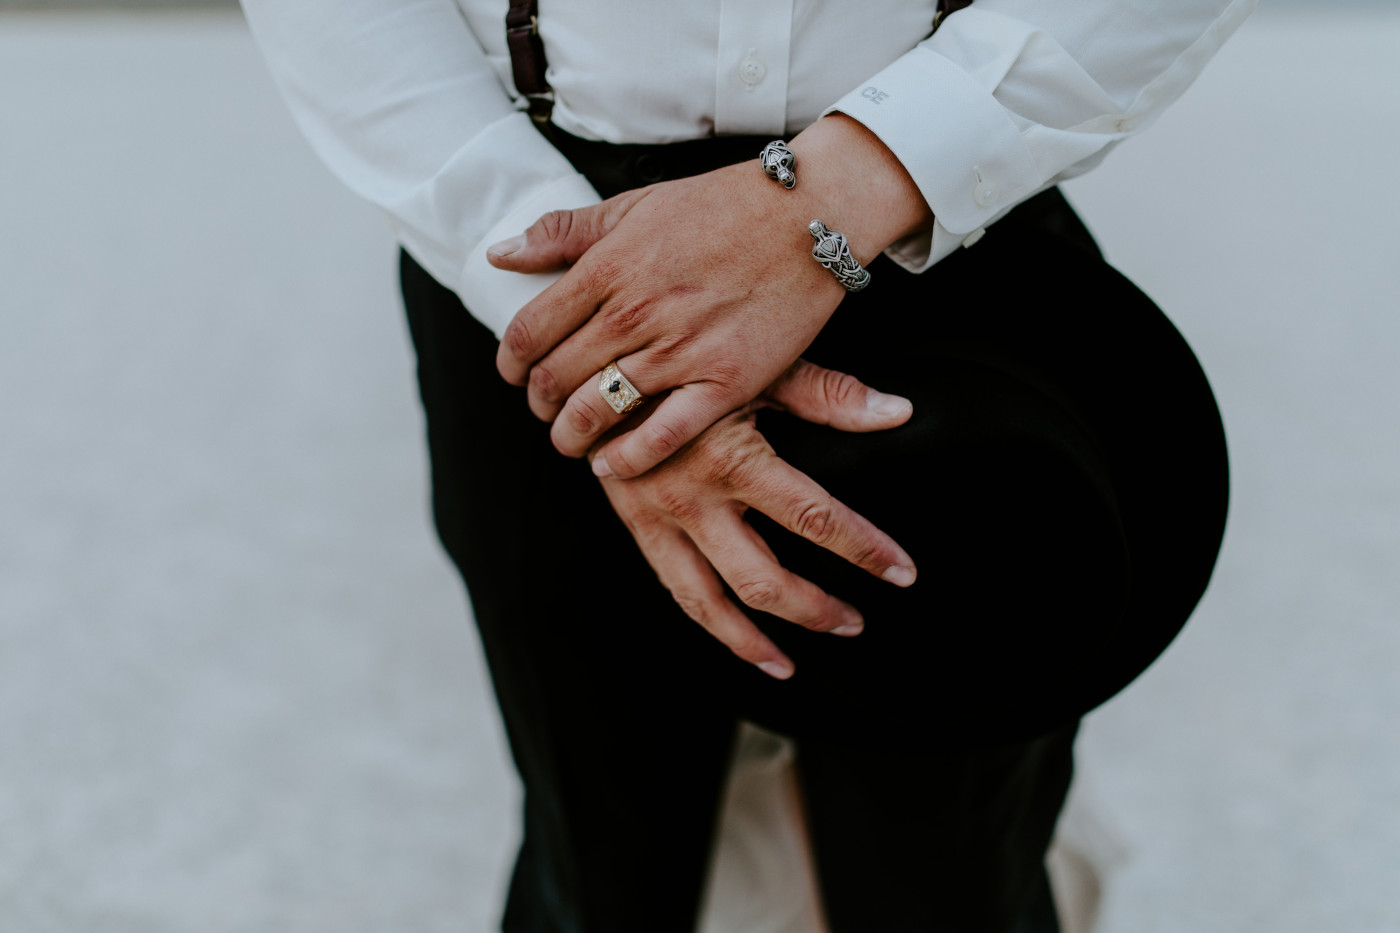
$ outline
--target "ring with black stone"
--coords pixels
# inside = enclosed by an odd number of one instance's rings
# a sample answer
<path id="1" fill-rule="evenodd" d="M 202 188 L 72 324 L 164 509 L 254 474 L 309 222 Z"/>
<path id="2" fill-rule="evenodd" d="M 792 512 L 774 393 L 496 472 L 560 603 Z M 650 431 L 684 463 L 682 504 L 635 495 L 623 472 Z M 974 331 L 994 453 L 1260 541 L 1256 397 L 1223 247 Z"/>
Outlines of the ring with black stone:
<path id="1" fill-rule="evenodd" d="M 615 360 L 607 364 L 600 374 L 598 385 L 599 392 L 616 413 L 623 414 L 632 410 L 643 403 L 645 399 L 641 394 L 619 370 Z"/>

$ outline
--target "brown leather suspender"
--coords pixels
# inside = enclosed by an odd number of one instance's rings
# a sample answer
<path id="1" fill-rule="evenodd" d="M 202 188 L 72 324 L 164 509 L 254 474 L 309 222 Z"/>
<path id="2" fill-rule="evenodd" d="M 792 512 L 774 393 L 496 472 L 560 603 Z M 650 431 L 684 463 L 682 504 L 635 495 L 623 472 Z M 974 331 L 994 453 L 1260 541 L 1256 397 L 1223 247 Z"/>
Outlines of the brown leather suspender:
<path id="1" fill-rule="evenodd" d="M 506 18 L 507 42 L 512 65 L 512 75 L 517 91 L 527 98 L 530 116 L 538 123 L 548 122 L 553 103 L 552 92 L 546 80 L 547 61 L 538 28 L 538 0 L 511 0 Z"/>
<path id="2" fill-rule="evenodd" d="M 538 0 L 510 0 L 510 6 L 506 17 L 507 43 L 512 64 L 512 75 L 517 91 L 527 98 L 531 118 L 541 124 L 548 122 L 553 105 L 552 91 L 546 79 L 547 61 L 538 26 Z M 971 4 L 972 0 L 940 0 L 933 22 L 935 32 L 947 16 Z"/>
<path id="3" fill-rule="evenodd" d="M 937 30 L 947 16 L 970 5 L 973 0 L 940 0 L 939 4 L 939 8 L 935 14 L 933 21 L 933 32 Z"/>

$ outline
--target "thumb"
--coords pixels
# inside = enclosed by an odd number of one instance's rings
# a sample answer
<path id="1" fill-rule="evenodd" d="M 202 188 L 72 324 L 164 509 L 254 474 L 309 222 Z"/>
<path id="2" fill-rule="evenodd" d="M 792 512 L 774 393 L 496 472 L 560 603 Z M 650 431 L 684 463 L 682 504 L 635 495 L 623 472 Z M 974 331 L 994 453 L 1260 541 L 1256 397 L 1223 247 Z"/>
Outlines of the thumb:
<path id="1" fill-rule="evenodd" d="M 487 250 L 487 261 L 496 268 L 523 273 L 551 271 L 573 264 L 595 243 L 609 233 L 642 195 L 642 189 L 624 193 L 601 203 L 573 210 L 557 210 L 544 214 L 522 234 L 492 245 Z"/>
<path id="2" fill-rule="evenodd" d="M 809 422 L 831 426 L 843 431 L 866 432 L 894 428 L 906 422 L 912 414 L 912 402 L 902 397 L 881 393 L 869 387 L 851 375 L 824 368 L 799 359 L 767 389 L 763 396 L 769 404 L 787 411 Z"/>

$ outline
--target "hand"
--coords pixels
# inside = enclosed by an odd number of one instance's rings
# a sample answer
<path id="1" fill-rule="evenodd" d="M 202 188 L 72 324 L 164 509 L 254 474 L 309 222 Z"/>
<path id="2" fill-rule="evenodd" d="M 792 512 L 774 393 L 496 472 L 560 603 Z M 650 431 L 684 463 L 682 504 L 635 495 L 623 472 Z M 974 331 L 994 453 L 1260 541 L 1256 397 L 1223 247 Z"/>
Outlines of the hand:
<path id="1" fill-rule="evenodd" d="M 602 478 L 604 490 L 654 570 L 684 611 L 737 654 L 779 680 L 794 673 L 794 664 L 725 595 L 720 579 L 748 606 L 815 630 L 846 636 L 858 635 L 865 623 L 857 609 L 784 569 L 758 533 L 742 518 L 751 506 L 781 525 L 896 585 L 909 586 L 917 574 L 911 558 L 889 537 L 780 458 L 755 427 L 754 409 L 767 405 L 785 409 L 806 420 L 848 431 L 884 430 L 906 422 L 913 409 L 908 400 L 875 392 L 854 378 L 798 360 L 750 407 L 726 416 L 657 468 L 635 479 Z"/>
<path id="2" fill-rule="evenodd" d="M 891 242 L 931 221 L 929 210 L 903 168 L 878 139 L 853 120 L 833 114 L 793 139 L 799 182 L 790 192 L 762 175 L 754 162 L 629 192 L 594 207 L 546 215 L 524 235 L 491 248 L 487 257 L 498 268 L 531 273 L 573 263 L 567 274 L 519 312 L 507 328 L 498 353 L 498 368 L 509 382 L 528 385 L 530 408 L 542 419 L 555 421 L 551 435 L 560 452 L 579 457 L 621 421 L 595 388 L 597 373 L 612 359 L 645 397 L 665 396 L 636 427 L 609 441 L 592 460 L 597 474 L 636 477 L 673 453 L 720 417 L 751 401 L 791 365 L 817 334 L 845 295 L 841 285 L 811 258 L 810 220 L 817 219 L 846 234 L 855 258 L 867 263 Z"/>

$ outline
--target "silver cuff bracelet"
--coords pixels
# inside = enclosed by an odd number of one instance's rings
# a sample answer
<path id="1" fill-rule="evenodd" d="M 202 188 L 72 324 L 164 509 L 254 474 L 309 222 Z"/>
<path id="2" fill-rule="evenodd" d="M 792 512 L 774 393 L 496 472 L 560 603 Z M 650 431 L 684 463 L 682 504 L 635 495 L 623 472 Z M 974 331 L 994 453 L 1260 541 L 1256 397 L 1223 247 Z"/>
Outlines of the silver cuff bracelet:
<path id="1" fill-rule="evenodd" d="M 871 275 L 855 259 L 850 252 L 845 235 L 839 232 L 830 230 L 819 220 L 813 220 L 809 225 L 809 232 L 816 241 L 812 251 L 813 258 L 831 272 L 845 289 L 852 292 L 861 290 L 870 283 Z"/>
<path id="2" fill-rule="evenodd" d="M 777 181 L 789 190 L 796 185 L 795 166 L 796 156 L 783 140 L 775 140 L 765 145 L 760 154 L 760 166 L 764 174 Z"/>

